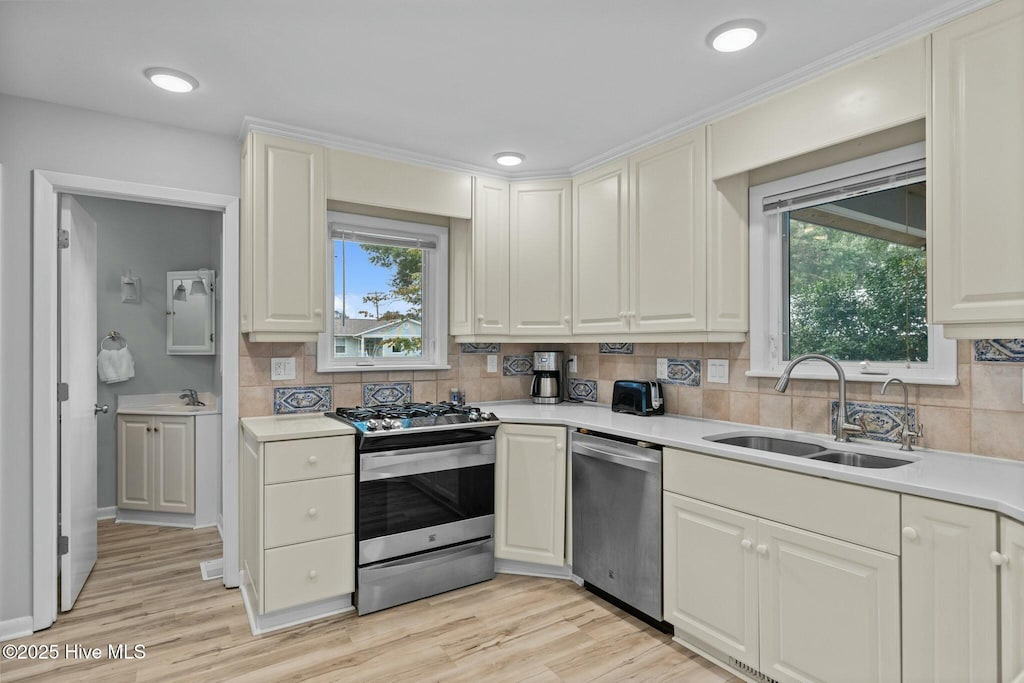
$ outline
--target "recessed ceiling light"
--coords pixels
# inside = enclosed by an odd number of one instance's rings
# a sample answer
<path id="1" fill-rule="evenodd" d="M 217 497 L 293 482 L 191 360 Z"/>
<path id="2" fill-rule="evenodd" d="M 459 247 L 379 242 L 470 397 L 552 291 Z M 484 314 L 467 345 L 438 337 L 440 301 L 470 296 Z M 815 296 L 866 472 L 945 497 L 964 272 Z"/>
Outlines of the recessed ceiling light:
<path id="1" fill-rule="evenodd" d="M 145 70 L 144 74 L 148 80 L 158 87 L 169 92 L 180 93 L 187 93 L 197 88 L 199 84 L 197 80 L 189 74 L 173 69 L 161 67 L 153 67 Z"/>
<path id="2" fill-rule="evenodd" d="M 707 39 L 709 45 L 714 49 L 720 52 L 733 52 L 745 49 L 754 43 L 764 32 L 764 24 L 754 20 L 736 20 L 720 25 L 710 32 Z"/>
<path id="3" fill-rule="evenodd" d="M 494 159 L 499 165 L 506 166 L 516 166 L 521 164 L 525 160 L 525 156 L 523 154 L 515 152 L 502 152 L 494 155 Z"/>

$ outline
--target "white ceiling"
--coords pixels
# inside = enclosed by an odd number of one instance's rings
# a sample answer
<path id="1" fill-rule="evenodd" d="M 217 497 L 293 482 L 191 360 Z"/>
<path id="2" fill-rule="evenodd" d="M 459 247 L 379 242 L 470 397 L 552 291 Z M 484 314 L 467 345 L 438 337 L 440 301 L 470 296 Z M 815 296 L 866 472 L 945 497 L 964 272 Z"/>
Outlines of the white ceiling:
<path id="1" fill-rule="evenodd" d="M 522 174 L 541 175 L 584 166 L 599 156 L 744 101 L 816 69 L 923 30 L 982 2 L 973 0 L 493 0 L 1 0 L 0 5 L 0 92 L 232 136 L 238 135 L 245 115 L 392 148 L 413 158 L 469 168 L 497 168 L 490 159 L 497 151 L 516 150 L 527 154 Z M 756 18 L 768 27 L 762 40 L 746 51 L 730 54 L 713 53 L 704 40 L 712 27 L 736 18 Z M 167 66 L 193 74 L 202 85 L 191 95 L 171 95 L 145 82 L 141 72 L 148 66 Z"/>

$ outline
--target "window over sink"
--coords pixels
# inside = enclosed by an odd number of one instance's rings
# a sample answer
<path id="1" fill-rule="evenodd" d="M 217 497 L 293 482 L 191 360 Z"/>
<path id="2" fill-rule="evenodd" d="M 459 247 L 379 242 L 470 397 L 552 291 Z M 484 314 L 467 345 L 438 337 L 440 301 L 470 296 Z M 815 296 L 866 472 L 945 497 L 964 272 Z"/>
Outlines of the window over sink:
<path id="1" fill-rule="evenodd" d="M 927 323 L 927 247 L 925 158 L 921 143 L 750 188 L 751 270 L 751 373 L 776 377 L 790 360 L 805 353 L 822 353 L 839 360 L 850 379 L 882 380 L 893 375 L 915 383 L 956 384 L 956 342 L 942 338 L 941 328 Z M 818 376 L 817 368 L 808 363 L 805 376 Z M 821 378 L 835 377 L 821 367 Z"/>

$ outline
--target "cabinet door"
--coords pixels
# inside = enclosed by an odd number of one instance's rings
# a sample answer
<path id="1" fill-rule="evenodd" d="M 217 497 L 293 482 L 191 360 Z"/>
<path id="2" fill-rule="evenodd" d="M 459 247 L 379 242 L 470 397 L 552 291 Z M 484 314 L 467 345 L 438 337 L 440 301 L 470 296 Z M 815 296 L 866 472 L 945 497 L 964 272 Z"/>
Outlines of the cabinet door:
<path id="1" fill-rule="evenodd" d="M 715 332 L 747 332 L 749 328 L 749 274 L 748 175 L 744 173 L 708 183 L 707 268 L 707 330 Z"/>
<path id="2" fill-rule="evenodd" d="M 291 337 L 274 336 L 266 339 L 281 340 L 292 338 L 298 340 L 315 339 L 312 335 L 325 331 L 324 303 L 326 299 L 326 204 L 324 198 L 324 154 L 321 146 L 252 133 L 251 220 L 251 262 L 241 266 L 251 268 L 252 319 L 246 327 L 255 333 L 296 333 Z"/>
<path id="3" fill-rule="evenodd" d="M 571 239 L 571 181 L 556 180 L 530 183 L 514 183 L 511 187 L 510 218 L 510 324 L 512 335 L 566 335 L 571 333 L 572 274 Z"/>
<path id="4" fill-rule="evenodd" d="M 1004 0 L 936 30 L 932 37 L 933 100 L 928 161 L 929 237 L 931 313 L 935 323 L 988 326 L 961 329 L 945 327 L 946 336 L 983 337 L 1024 335 L 1024 268 L 1020 267 L 1024 246 L 1024 192 L 1024 103 L 1024 0 Z"/>
<path id="5" fill-rule="evenodd" d="M 758 522 L 760 654 L 760 670 L 778 682 L 863 683 L 900 681 L 900 618 L 898 557 L 771 522 Z"/>
<path id="6" fill-rule="evenodd" d="M 561 427 L 509 424 L 503 424 L 498 429 L 495 475 L 495 554 L 498 558 L 562 567 L 565 562 L 566 471 L 566 429 Z"/>
<path id="7" fill-rule="evenodd" d="M 664 567 L 664 618 L 679 630 L 756 669 L 759 665 L 758 640 L 758 596 L 757 561 L 754 547 L 757 537 L 757 519 L 751 516 L 666 492 L 663 499 Z"/>
<path id="8" fill-rule="evenodd" d="M 1002 679 L 1003 683 L 1024 683 L 1024 525 L 1003 517 L 1000 522 L 1000 552 L 1008 559 L 1001 568 L 1001 609 Z"/>
<path id="9" fill-rule="evenodd" d="M 152 458 L 154 503 L 153 509 L 157 511 L 181 513 L 195 513 L 195 442 L 193 417 L 160 416 L 153 418 L 153 454 Z"/>
<path id="10" fill-rule="evenodd" d="M 475 333 L 480 334 L 508 334 L 509 328 L 509 182 L 477 177 L 475 181 L 473 229 L 474 273 L 475 290 L 474 295 L 474 306 L 476 314 Z"/>
<path id="11" fill-rule="evenodd" d="M 581 175 L 573 180 L 573 256 L 572 260 L 573 282 L 573 334 L 584 334 L 628 331 L 629 277 L 630 252 L 628 222 L 629 189 L 627 162 L 622 159 Z"/>
<path id="12" fill-rule="evenodd" d="M 117 447 L 118 451 L 118 507 L 128 509 L 153 510 L 151 459 L 151 439 L 152 421 L 149 416 L 119 415 Z"/>
<path id="13" fill-rule="evenodd" d="M 704 331 L 706 326 L 706 199 L 705 128 L 701 127 L 631 156 L 629 174 L 631 185 L 630 201 L 631 303 L 628 313 L 632 332 L 677 332 Z"/>
<path id="14" fill-rule="evenodd" d="M 990 554 L 996 547 L 996 517 L 994 513 L 954 504 L 903 495 L 902 500 L 903 538 L 902 544 L 904 683 L 978 683 L 997 679 L 997 569 L 991 562 Z"/>

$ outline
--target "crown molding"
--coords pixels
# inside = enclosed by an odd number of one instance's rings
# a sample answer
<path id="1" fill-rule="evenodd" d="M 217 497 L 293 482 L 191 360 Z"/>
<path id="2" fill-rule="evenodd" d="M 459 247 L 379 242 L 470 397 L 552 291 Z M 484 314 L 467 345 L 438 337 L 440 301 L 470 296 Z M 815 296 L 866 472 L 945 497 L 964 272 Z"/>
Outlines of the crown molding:
<path id="1" fill-rule="evenodd" d="M 259 132 L 297 139 L 328 147 L 400 162 L 474 175 L 483 175 L 511 181 L 562 179 L 576 175 L 696 127 L 739 111 L 800 84 L 930 32 L 941 25 L 991 4 L 997 0 L 951 0 L 914 19 L 892 27 L 874 36 L 748 90 L 727 100 L 703 109 L 649 133 L 618 145 L 569 167 L 532 171 L 508 171 L 395 147 L 249 116 L 243 118 L 240 135 L 243 139 L 250 132 Z"/>

